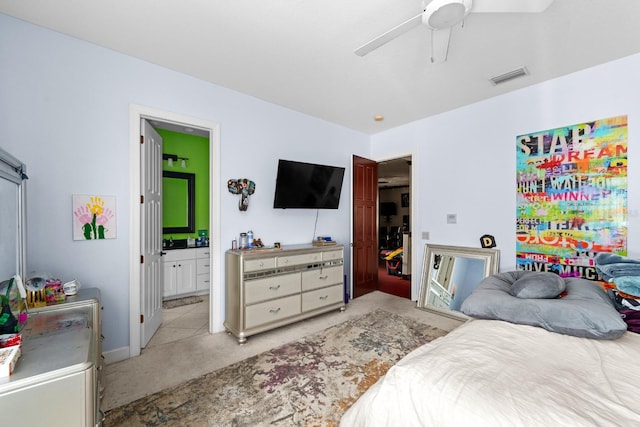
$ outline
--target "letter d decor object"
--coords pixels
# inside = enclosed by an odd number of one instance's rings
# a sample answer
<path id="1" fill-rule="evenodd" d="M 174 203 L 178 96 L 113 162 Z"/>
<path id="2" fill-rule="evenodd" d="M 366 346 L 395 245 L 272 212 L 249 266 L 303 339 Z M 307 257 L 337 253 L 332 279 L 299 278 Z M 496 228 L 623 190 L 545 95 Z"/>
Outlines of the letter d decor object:
<path id="1" fill-rule="evenodd" d="M 482 236 L 481 236 L 480 240 L 482 249 L 483 248 L 492 248 L 496 247 L 496 245 L 495 238 L 491 235 L 486 234 Z"/>
<path id="2" fill-rule="evenodd" d="M 241 194 L 241 199 L 239 203 L 239 211 L 246 211 L 249 203 L 248 196 L 254 194 L 255 190 L 255 182 L 252 181 L 246 178 L 242 179 L 230 179 L 227 183 L 229 192 L 233 194 Z"/>

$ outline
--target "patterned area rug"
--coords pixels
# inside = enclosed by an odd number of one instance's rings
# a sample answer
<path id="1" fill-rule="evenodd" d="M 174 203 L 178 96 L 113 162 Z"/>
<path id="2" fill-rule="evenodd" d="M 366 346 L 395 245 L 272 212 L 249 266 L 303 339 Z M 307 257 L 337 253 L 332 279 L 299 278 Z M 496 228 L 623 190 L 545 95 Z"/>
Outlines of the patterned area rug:
<path id="1" fill-rule="evenodd" d="M 445 331 L 381 310 L 348 321 L 302 339 L 287 344 L 107 412 L 104 427 L 127 426 L 336 426 L 344 412 L 399 359 L 417 347 L 438 337 L 445 335 Z"/>

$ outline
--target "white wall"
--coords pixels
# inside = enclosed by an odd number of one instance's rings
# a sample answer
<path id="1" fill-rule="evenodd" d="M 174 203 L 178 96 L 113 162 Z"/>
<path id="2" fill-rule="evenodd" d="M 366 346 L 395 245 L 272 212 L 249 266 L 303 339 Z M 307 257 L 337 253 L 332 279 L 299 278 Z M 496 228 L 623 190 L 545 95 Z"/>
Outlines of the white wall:
<path id="1" fill-rule="evenodd" d="M 350 187 L 352 154 L 369 156 L 369 136 L 338 126 L 81 41 L 0 14 L 0 146 L 27 164 L 29 173 L 28 194 L 28 270 L 53 274 L 63 280 L 78 279 L 83 285 L 101 288 L 104 308 L 103 326 L 105 351 L 129 346 L 129 222 L 130 202 L 139 196 L 129 194 L 129 112 L 131 104 L 219 123 L 221 131 L 221 164 L 220 177 L 221 187 L 221 255 L 239 233 L 250 229 L 268 245 L 277 240 L 284 244 L 305 243 L 312 239 L 316 214 L 314 210 L 276 210 L 272 208 L 277 160 L 281 158 L 347 167 L 339 211 L 320 211 L 316 234 L 333 236 L 339 242 L 350 241 Z M 73 194 L 113 195 L 117 199 L 117 239 L 97 242 L 72 241 L 71 198 Z M 247 212 L 238 211 L 238 196 L 227 193 L 227 179 L 245 177 L 255 180 L 256 188 Z M 224 271 L 218 276 L 223 284 Z"/>
<path id="2" fill-rule="evenodd" d="M 422 231 L 429 231 L 431 243 L 478 247 L 481 234 L 493 234 L 501 251 L 501 271 L 515 267 L 515 139 L 517 135 L 624 114 L 629 115 L 629 256 L 640 257 L 640 163 L 634 160 L 639 146 L 633 129 L 640 116 L 640 54 L 381 133 L 372 137 L 295 112 L 8 17 L 0 14 L 0 146 L 29 165 L 28 269 L 52 273 L 64 280 L 75 278 L 88 286 L 98 286 L 103 294 L 105 350 L 121 348 L 129 343 L 129 202 L 137 196 L 129 194 L 129 105 L 133 104 L 221 123 L 221 254 L 239 232 L 251 229 L 268 244 L 277 240 L 284 244 L 306 242 L 312 238 L 316 211 L 272 210 L 277 158 L 332 164 L 347 167 L 339 211 L 321 211 L 316 234 L 331 235 L 340 242 L 349 242 L 351 154 L 382 160 L 411 154 L 413 172 L 411 210 L 415 243 L 413 295 L 417 296 L 423 253 Z M 71 196 L 75 194 L 116 195 L 118 239 L 98 242 L 74 242 L 71 238 Z M 227 178 L 252 178 L 257 185 L 247 213 L 237 211 L 238 196 L 225 192 Z M 457 213 L 457 225 L 446 224 L 446 214 Z"/>
<path id="3" fill-rule="evenodd" d="M 378 134 L 372 137 L 371 150 L 373 160 L 393 157 L 394 153 L 413 151 L 412 166 L 414 170 L 413 193 L 416 201 L 413 214 L 415 254 L 414 273 L 421 277 L 425 243 L 480 247 L 479 237 L 485 233 L 495 236 L 500 255 L 500 271 L 515 270 L 515 217 L 516 213 L 515 172 L 516 136 L 529 133 L 620 115 L 628 115 L 628 255 L 640 258 L 640 161 L 637 157 L 640 150 L 636 127 L 640 119 L 640 54 L 629 57 L 471 105 Z M 449 213 L 457 214 L 457 224 L 448 224 L 446 218 Z M 428 241 L 420 240 L 423 230 L 431 233 Z M 413 296 L 417 295 L 420 279 L 413 283 Z"/>

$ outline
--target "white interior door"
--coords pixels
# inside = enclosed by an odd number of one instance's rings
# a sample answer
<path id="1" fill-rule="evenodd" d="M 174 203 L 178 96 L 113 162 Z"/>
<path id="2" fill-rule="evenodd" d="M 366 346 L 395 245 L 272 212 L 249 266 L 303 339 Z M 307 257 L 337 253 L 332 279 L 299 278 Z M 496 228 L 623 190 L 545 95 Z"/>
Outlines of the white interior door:
<path id="1" fill-rule="evenodd" d="M 162 323 L 163 275 L 163 270 L 161 261 L 162 247 L 162 138 L 144 118 L 141 124 L 142 141 L 141 146 L 141 187 L 142 191 L 141 210 L 141 249 L 142 253 L 141 266 L 141 347 L 145 347 Z"/>

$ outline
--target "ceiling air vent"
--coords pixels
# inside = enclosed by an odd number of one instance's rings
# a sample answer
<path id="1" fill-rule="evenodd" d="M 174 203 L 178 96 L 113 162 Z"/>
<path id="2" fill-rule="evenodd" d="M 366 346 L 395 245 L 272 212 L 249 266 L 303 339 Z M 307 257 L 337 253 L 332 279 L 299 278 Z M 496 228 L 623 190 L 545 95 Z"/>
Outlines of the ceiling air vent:
<path id="1" fill-rule="evenodd" d="M 508 72 L 501 75 L 490 78 L 490 80 L 493 85 L 497 85 L 529 74 L 529 73 L 526 67 L 521 67 L 514 70 Z"/>

